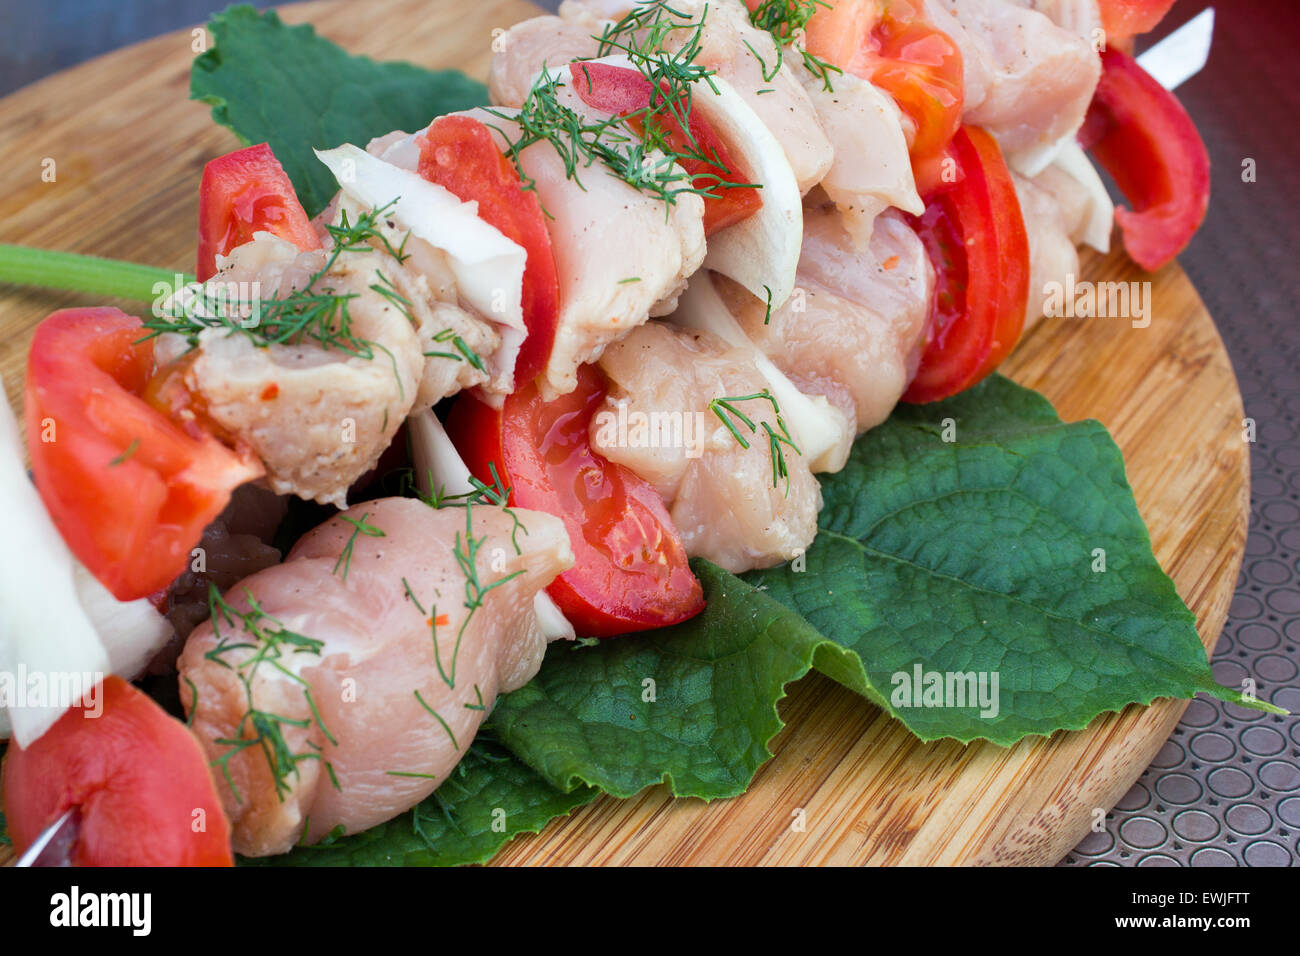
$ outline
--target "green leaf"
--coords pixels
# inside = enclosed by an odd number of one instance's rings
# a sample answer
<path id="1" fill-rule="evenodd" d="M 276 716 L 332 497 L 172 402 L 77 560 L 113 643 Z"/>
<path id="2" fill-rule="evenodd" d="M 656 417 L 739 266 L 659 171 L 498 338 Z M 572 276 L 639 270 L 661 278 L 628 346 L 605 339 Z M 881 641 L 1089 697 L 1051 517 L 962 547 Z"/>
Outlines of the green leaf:
<path id="1" fill-rule="evenodd" d="M 887 709 L 921 739 L 989 740 L 1007 746 L 1026 736 L 1084 727 L 1099 714 L 1162 697 L 1189 697 L 1201 691 L 1228 701 L 1273 711 L 1215 683 L 1192 616 L 1157 563 L 1125 475 L 1121 453 L 1103 426 L 1095 421 L 1064 424 L 1043 397 L 997 376 L 955 398 L 929 405 L 901 405 L 886 423 L 857 441 L 846 469 L 824 481 L 818 537 L 806 556 L 806 571 L 784 566 L 748 574 L 744 578 L 797 612 L 824 636 L 857 654 Z M 926 706 L 920 690 L 905 696 L 919 666 L 923 675 L 984 674 L 999 681 L 996 714 L 946 696 L 939 706 Z"/>
<path id="2" fill-rule="evenodd" d="M 850 653 L 823 638 L 796 614 L 711 563 L 697 559 L 692 565 L 703 585 L 707 606 L 700 615 L 674 627 L 611 639 L 592 647 L 552 646 L 538 675 L 529 684 L 499 700 L 491 718 L 502 742 L 561 790 L 590 784 L 622 798 L 658 782 L 667 782 L 675 795 L 711 799 L 744 793 L 759 766 L 771 756 L 768 744 L 783 725 L 776 708 L 788 685 L 815 666 L 869 696 L 862 664 Z"/>
<path id="3" fill-rule="evenodd" d="M 595 789 L 579 788 L 567 793 L 557 790 L 481 732 L 450 778 L 440 785 L 436 793 L 408 812 L 364 832 L 298 848 L 282 856 L 241 860 L 241 865 L 305 866 L 448 866 L 486 862 L 516 834 L 540 831 L 550 819 L 564 815 L 600 795 Z"/>
<path id="4" fill-rule="evenodd" d="M 577 648 L 553 646 L 535 680 L 498 702 L 492 718 L 503 743 L 560 789 L 590 784 L 622 798 L 662 781 L 677 795 L 710 799 L 742 793 L 770 753 L 769 742 L 782 725 L 776 708 L 788 685 L 814 667 L 892 713 L 920 738 L 988 739 L 1006 746 L 1028 735 L 1080 728 L 1102 713 L 1160 697 L 1185 697 L 1201 691 L 1242 704 L 1241 695 L 1215 684 L 1191 615 L 1156 562 L 1126 479 L 1120 452 L 1102 426 L 1092 421 L 1066 425 L 1042 397 L 998 376 L 963 396 L 931 406 L 900 406 L 888 422 L 858 441 L 845 471 L 824 480 L 821 529 L 801 571 L 789 565 L 736 578 L 703 560 L 692 562 L 709 602 L 702 615 L 674 627 Z M 918 664 L 924 673 L 998 675 L 997 713 L 974 706 L 904 707 L 897 674 L 913 678 Z M 1093 571 L 1097 548 L 1105 549 L 1105 571 Z"/>
<path id="5" fill-rule="evenodd" d="M 231 129 L 244 144 L 268 142 L 292 181 L 309 216 L 320 212 L 337 190 L 334 178 L 311 151 L 351 143 L 364 147 L 370 139 L 392 131 L 421 129 L 437 115 L 487 104 L 487 87 L 454 70 L 428 70 L 405 62 L 379 62 L 349 53 L 316 33 L 310 25 L 286 26 L 273 11 L 262 14 L 250 5 L 236 5 L 215 16 L 208 26 L 215 45 L 195 59 L 191 72 L 191 98 L 211 105 L 214 121 Z"/>

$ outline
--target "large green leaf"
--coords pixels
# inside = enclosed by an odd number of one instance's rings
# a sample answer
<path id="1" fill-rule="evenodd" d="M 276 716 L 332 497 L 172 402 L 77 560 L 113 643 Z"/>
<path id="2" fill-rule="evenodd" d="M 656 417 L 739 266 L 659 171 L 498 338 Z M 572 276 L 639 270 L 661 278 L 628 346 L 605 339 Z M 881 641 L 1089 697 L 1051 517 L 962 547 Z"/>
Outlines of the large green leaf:
<path id="1" fill-rule="evenodd" d="M 337 190 L 335 180 L 311 150 L 331 148 L 346 142 L 364 147 L 370 139 L 397 129 L 413 131 L 426 125 L 437 115 L 488 103 L 486 87 L 454 70 L 428 70 L 405 62 L 377 62 L 366 57 L 351 55 L 335 44 L 318 36 L 310 25 L 286 26 L 273 11 L 262 14 L 250 5 L 236 5 L 213 17 L 208 27 L 215 44 L 194 60 L 191 73 L 191 98 L 211 104 L 214 121 L 231 129 L 244 144 L 268 142 L 290 177 L 309 216 L 318 213 Z"/>
<path id="2" fill-rule="evenodd" d="M 670 628 L 604 641 L 592 647 L 552 646 L 539 673 L 529 684 L 499 700 L 491 719 L 503 743 L 562 790 L 589 784 L 624 798 L 652 784 L 667 782 L 675 794 L 710 799 L 744 793 L 759 766 L 771 756 L 767 745 L 783 725 L 776 708 L 788 685 L 816 666 L 862 693 L 869 693 L 861 664 L 854 656 L 821 636 L 796 614 L 716 566 L 699 559 L 692 564 L 703 584 L 708 606 L 699 616 Z"/>
<path id="3" fill-rule="evenodd" d="M 1215 682 L 1191 616 L 1155 559 L 1126 478 L 1119 449 L 1098 422 L 1062 423 L 1045 399 L 999 376 L 962 396 L 933 406 L 901 406 L 888 422 L 858 441 L 846 469 L 823 482 L 825 501 L 817 540 L 801 562 L 736 578 L 702 560 L 693 563 L 709 601 L 704 614 L 674 627 L 577 648 L 553 646 L 535 680 L 499 702 L 492 718 L 504 743 L 559 789 L 590 784 L 622 797 L 664 780 L 678 796 L 721 797 L 744 792 L 782 724 L 775 708 L 787 685 L 815 667 L 887 710 L 921 738 L 986 739 L 1005 746 L 1027 736 L 1083 727 L 1100 714 L 1161 697 L 1187 697 L 1202 691 L 1236 703 L 1250 703 Z M 985 675 L 986 703 L 941 696 L 931 703 L 920 690 L 934 675 Z M 903 677 L 918 684 L 915 695 L 903 697 Z"/>
<path id="4" fill-rule="evenodd" d="M 485 862 L 518 833 L 538 832 L 549 820 L 565 814 L 597 797 L 598 791 L 582 786 L 567 793 L 558 790 L 481 733 L 451 776 L 430 798 L 406 813 L 361 833 L 326 841 L 316 846 L 298 848 L 283 856 L 241 861 L 244 865 L 329 866 L 445 866 Z"/>
<path id="5" fill-rule="evenodd" d="M 887 422 L 857 441 L 846 469 L 824 481 L 819 533 L 802 566 L 788 565 L 744 576 L 799 614 L 822 634 L 856 653 L 888 709 L 922 739 L 988 740 L 1009 745 L 1027 735 L 1082 728 L 1101 713 L 1163 697 L 1189 697 L 1200 691 L 1243 704 L 1242 695 L 1215 683 L 1192 617 L 1156 560 L 1125 475 L 1121 453 L 1103 426 L 1095 421 L 1064 424 L 1043 397 L 998 376 L 944 403 L 899 407 Z M 997 712 L 947 698 L 929 707 L 919 691 L 905 696 L 919 666 L 923 675 L 983 674 L 998 680 Z"/>

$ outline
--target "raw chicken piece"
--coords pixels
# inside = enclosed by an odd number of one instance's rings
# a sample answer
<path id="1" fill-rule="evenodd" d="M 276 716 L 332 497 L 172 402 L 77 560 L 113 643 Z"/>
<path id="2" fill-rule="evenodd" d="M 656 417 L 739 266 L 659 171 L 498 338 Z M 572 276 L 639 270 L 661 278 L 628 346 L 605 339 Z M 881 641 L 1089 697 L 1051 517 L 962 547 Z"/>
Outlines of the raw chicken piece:
<path id="1" fill-rule="evenodd" d="M 704 22 L 694 63 L 712 70 L 732 84 L 780 143 L 803 193 L 821 180 L 832 164 L 832 149 L 803 85 L 812 78 L 790 53 L 780 58 L 771 35 L 751 25 L 746 7 L 737 0 L 675 0 L 665 6 L 665 15 L 678 20 L 684 28 L 665 32 L 663 49 L 676 53 L 695 33 L 687 24 Z M 560 7 L 560 17 L 539 17 L 516 25 L 501 37 L 491 71 L 492 102 L 518 108 L 543 65 L 558 67 L 578 58 L 598 56 L 599 44 L 595 37 L 633 8 L 633 3 L 601 0 L 570 0 Z"/>
<path id="2" fill-rule="evenodd" d="M 483 506 L 434 510 L 414 498 L 367 501 L 303 536 L 283 564 L 260 572 L 235 587 L 225 598 L 259 633 L 249 633 L 240 617 L 196 627 L 180 659 L 181 694 L 206 753 L 217 763 L 214 772 L 231 824 L 235 850 L 256 857 L 288 851 L 300 838 L 314 843 L 338 827 L 353 834 L 391 818 L 429 796 L 457 764 L 498 695 L 524 685 L 539 668 L 545 645 L 533 609 L 534 595 L 574 561 L 561 520 L 538 512 L 519 512 L 518 554 L 511 542 L 517 522 L 502 509 Z M 262 746 L 247 745 L 236 753 L 220 740 L 255 737 L 248 715 L 255 709 L 276 725 L 294 759 L 277 777 Z M 457 553 L 474 566 L 478 592 L 458 565 Z M 466 598 L 482 596 L 481 607 L 466 609 Z"/>
<path id="3" fill-rule="evenodd" d="M 832 91 L 827 91 L 821 81 L 808 74 L 804 84 L 823 127 L 834 148 L 834 163 L 819 184 L 841 213 L 843 225 L 860 247 L 868 246 L 875 218 L 891 206 L 919 216 L 925 207 L 917 193 L 899 110 L 891 99 L 868 82 L 850 73 L 835 77 Z"/>
<path id="4" fill-rule="evenodd" d="M 702 556 L 733 572 L 774 565 L 797 556 L 813 542 L 821 500 L 820 488 L 803 457 L 788 446 L 783 449 L 790 480 L 773 483 L 773 462 L 763 421 L 777 426 L 771 404 L 759 398 L 741 402 L 736 406 L 758 426 L 756 434 L 737 424 L 751 446 L 745 450 L 709 407 L 714 399 L 752 395 L 765 390 L 766 382 L 747 359 L 747 350 L 732 349 L 710 333 L 685 331 L 652 321 L 606 349 L 599 365 L 611 382 L 605 405 L 612 415 L 593 415 L 592 446 L 607 458 L 625 465 L 652 484 L 663 497 L 689 556 Z M 610 424 L 624 414 L 628 422 L 672 421 L 680 413 L 683 434 L 696 441 L 634 440 L 631 426 L 624 437 Z"/>
<path id="5" fill-rule="evenodd" d="M 824 395 L 848 416 L 859 434 L 883 422 L 915 374 L 934 288 L 934 272 L 920 240 L 898 213 L 888 212 L 877 218 L 869 246 L 862 250 L 852 241 L 839 212 L 824 201 L 804 206 L 805 233 L 796 294 L 765 323 L 766 306 L 729 284 L 719 282 L 719 289 L 752 341 L 805 393 Z"/>
<path id="6" fill-rule="evenodd" d="M 463 389 L 479 386 L 488 392 L 503 395 L 513 390 L 513 356 L 510 369 L 497 362 L 502 336 L 491 322 L 477 314 L 471 306 L 460 301 L 455 278 L 442 253 L 423 240 L 411 235 L 403 251 L 409 256 L 402 274 L 424 361 L 414 407 L 429 407 Z M 458 337 L 470 354 L 482 358 L 487 371 L 476 368 L 470 357 L 462 353 L 455 342 Z"/>
<path id="7" fill-rule="evenodd" d="M 169 355 L 180 355 L 174 368 L 206 417 L 233 440 L 247 444 L 265 464 L 269 486 L 276 492 L 343 506 L 349 484 L 374 465 L 414 403 L 425 362 L 412 319 L 395 302 L 372 287 L 388 284 L 413 303 L 417 296 L 405 268 L 384 251 L 374 248 L 343 253 L 312 290 L 354 296 L 347 304 L 350 335 L 372 351 L 371 357 L 312 341 L 261 347 L 243 333 L 219 327 L 202 330 L 193 352 L 179 336 L 164 336 L 159 348 L 159 365 L 165 364 Z M 262 302 L 286 295 L 324 266 L 325 252 L 299 253 L 295 246 L 266 233 L 235 249 L 212 282 L 260 282 Z"/>
<path id="8" fill-rule="evenodd" d="M 558 275 L 561 309 L 554 344 L 545 370 L 537 384 L 548 399 L 574 390 L 577 366 L 596 360 L 607 345 L 652 316 L 670 313 L 689 276 L 699 268 L 705 253 L 702 198 L 692 193 L 680 193 L 671 205 L 632 186 L 598 162 L 578 168 L 576 180 L 567 175 L 564 161 L 550 143 L 539 141 L 520 153 L 521 168 L 534 183 L 543 208 L 549 215 L 547 223 Z M 560 104 L 594 120 L 608 118 L 587 108 L 569 86 L 560 86 L 555 95 Z M 513 123 L 479 109 L 467 113 L 511 137 L 519 135 Z"/>
<path id="9" fill-rule="evenodd" d="M 986 128 L 999 142 L 1010 164 L 1028 175 L 1034 175 L 1050 162 L 1059 144 L 1072 138 L 1082 123 L 1100 75 L 1100 59 L 1088 40 L 1053 23 L 1047 16 L 1009 0 L 926 0 L 926 11 L 936 26 L 948 33 L 961 50 L 966 84 L 963 121 Z"/>
<path id="10" fill-rule="evenodd" d="M 1104 37 L 1098 0 L 1016 0 L 1019 5 L 1042 13 L 1059 26 L 1094 44 L 1103 41 Z"/>
<path id="11" fill-rule="evenodd" d="M 597 56 L 599 44 L 597 38 L 602 32 L 602 20 L 580 4 L 566 2 L 560 6 L 560 16 L 539 16 L 516 23 L 496 39 L 489 77 L 489 93 L 492 104 L 516 108 L 521 107 L 541 69 L 565 66 L 573 60 Z"/>

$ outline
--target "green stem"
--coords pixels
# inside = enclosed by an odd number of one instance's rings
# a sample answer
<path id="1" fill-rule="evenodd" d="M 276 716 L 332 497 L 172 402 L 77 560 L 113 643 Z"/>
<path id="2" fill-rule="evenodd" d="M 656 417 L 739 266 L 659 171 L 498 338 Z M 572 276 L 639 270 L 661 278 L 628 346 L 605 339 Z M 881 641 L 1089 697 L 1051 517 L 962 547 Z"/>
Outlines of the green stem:
<path id="1" fill-rule="evenodd" d="M 159 296 L 154 284 L 166 282 L 169 292 L 174 291 L 177 273 L 172 270 L 86 255 L 30 248 L 18 245 L 0 244 L 0 282 L 90 293 L 101 296 L 151 302 Z M 194 281 L 191 276 L 182 275 L 182 282 Z"/>

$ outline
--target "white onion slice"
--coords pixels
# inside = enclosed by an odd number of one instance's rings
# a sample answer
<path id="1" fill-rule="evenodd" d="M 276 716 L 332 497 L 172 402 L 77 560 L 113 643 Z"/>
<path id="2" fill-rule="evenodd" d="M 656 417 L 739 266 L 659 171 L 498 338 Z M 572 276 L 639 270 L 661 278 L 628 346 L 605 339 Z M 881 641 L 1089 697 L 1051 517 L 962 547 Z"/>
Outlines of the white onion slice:
<path id="1" fill-rule="evenodd" d="M 1109 252 L 1114 220 L 1114 205 L 1099 174 L 1078 142 L 1071 142 L 1059 153 L 1054 162 L 1056 166 L 1084 187 L 1090 197 L 1087 221 L 1081 238 L 1083 242 L 1102 253 Z"/>
<path id="2" fill-rule="evenodd" d="M 1 702 L 14 705 L 6 708 L 9 727 L 2 730 L 24 748 L 36 740 L 77 700 L 68 698 L 78 685 L 83 693 L 110 673 L 109 656 L 77 596 L 73 575 L 73 559 L 23 467 L 23 450 L 16 420 L 6 400 L 0 410 L 0 491 L 6 504 L 6 536 L 0 551 L 0 680 L 6 684 Z"/>
<path id="3" fill-rule="evenodd" d="M 349 143 L 330 150 L 315 153 L 331 171 L 345 194 L 374 210 L 393 202 L 393 216 L 414 235 L 447 254 L 461 296 L 485 318 L 525 333 L 521 301 L 523 275 L 527 252 L 477 215 L 477 202 L 463 203 L 447 189 L 424 179 L 416 173 L 388 163 Z"/>

